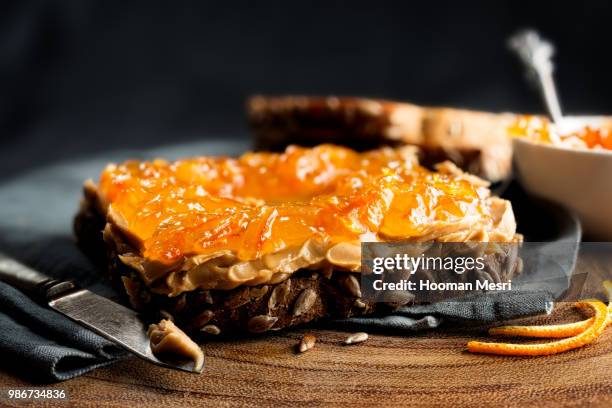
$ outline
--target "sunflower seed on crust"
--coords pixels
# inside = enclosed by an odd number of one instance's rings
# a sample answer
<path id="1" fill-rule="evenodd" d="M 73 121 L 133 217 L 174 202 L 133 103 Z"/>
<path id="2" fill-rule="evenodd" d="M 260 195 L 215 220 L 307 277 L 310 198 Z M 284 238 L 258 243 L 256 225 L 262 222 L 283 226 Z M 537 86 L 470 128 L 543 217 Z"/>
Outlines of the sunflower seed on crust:
<path id="1" fill-rule="evenodd" d="M 302 338 L 299 344 L 298 345 L 298 352 L 303 353 L 313 348 L 316 342 L 316 338 L 315 336 L 310 334 L 305 334 Z"/>
<path id="2" fill-rule="evenodd" d="M 174 310 L 175 312 L 179 312 L 183 310 L 186 305 L 186 296 L 184 293 L 179 296 L 174 304 Z"/>
<path id="3" fill-rule="evenodd" d="M 368 334 L 364 332 L 359 332 L 350 335 L 344 340 L 344 344 L 347 345 L 357 344 L 366 341 L 368 338 Z"/>
<path id="4" fill-rule="evenodd" d="M 205 310 L 199 314 L 194 320 L 194 326 L 197 327 L 201 327 L 205 325 L 210 322 L 210 321 L 214 315 L 214 313 L 210 310 Z"/>
<path id="5" fill-rule="evenodd" d="M 289 279 L 275 286 L 268 300 L 268 309 L 272 310 L 276 308 L 286 302 L 286 299 L 291 289 L 291 281 Z"/>
<path id="6" fill-rule="evenodd" d="M 251 299 L 258 299 L 265 295 L 268 291 L 269 287 L 266 285 L 259 287 L 251 287 L 249 293 Z"/>
<path id="7" fill-rule="evenodd" d="M 352 274 L 349 273 L 339 279 L 340 284 L 344 290 L 346 292 L 355 297 L 360 298 L 362 297 L 362 293 L 360 288 L 360 284 L 357 278 Z"/>
<path id="8" fill-rule="evenodd" d="M 518 257 L 517 257 L 514 269 L 514 274 L 518 275 L 521 274 L 524 268 L 524 264 L 522 258 Z"/>
<path id="9" fill-rule="evenodd" d="M 416 297 L 413 293 L 406 291 L 393 291 L 387 295 L 385 295 L 384 304 L 389 307 L 396 309 L 403 306 L 412 303 Z"/>
<path id="10" fill-rule="evenodd" d="M 202 332 L 204 332 L 213 335 L 217 335 L 221 333 L 221 330 L 215 325 L 206 325 L 199 330 Z"/>
<path id="11" fill-rule="evenodd" d="M 251 318 L 248 323 L 248 330 L 253 333 L 262 333 L 272 328 L 273 325 L 278 321 L 278 317 L 271 316 L 265 315 L 259 315 Z"/>
<path id="12" fill-rule="evenodd" d="M 304 289 L 299 295 L 297 299 L 294 304 L 292 315 L 296 317 L 308 312 L 312 307 L 317 299 L 318 295 L 313 289 Z"/>
<path id="13" fill-rule="evenodd" d="M 354 302 L 354 306 L 358 308 L 363 309 L 367 307 L 367 305 L 360 299 L 356 299 Z"/>

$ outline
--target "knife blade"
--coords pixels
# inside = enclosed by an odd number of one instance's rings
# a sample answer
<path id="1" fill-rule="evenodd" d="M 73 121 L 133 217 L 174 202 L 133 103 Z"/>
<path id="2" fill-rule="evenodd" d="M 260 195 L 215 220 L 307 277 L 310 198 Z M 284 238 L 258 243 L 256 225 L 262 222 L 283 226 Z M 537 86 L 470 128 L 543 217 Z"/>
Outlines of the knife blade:
<path id="1" fill-rule="evenodd" d="M 150 340 L 147 334 L 147 326 L 137 312 L 85 289 L 78 288 L 73 282 L 55 280 L 11 258 L 0 253 L 0 279 L 23 291 L 30 296 L 65 316 L 98 334 L 138 357 L 157 365 L 189 372 L 201 373 L 203 367 L 196 367 L 193 361 L 177 360 L 161 360 L 154 355 L 151 349 Z"/>

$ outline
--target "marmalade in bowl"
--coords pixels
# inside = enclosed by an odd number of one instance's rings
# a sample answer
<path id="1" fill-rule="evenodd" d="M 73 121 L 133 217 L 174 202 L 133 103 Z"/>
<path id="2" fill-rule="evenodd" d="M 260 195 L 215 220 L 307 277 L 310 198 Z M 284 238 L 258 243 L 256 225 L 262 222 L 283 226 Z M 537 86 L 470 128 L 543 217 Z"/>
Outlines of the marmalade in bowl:
<path id="1" fill-rule="evenodd" d="M 516 137 L 524 137 L 537 142 L 572 148 L 595 149 L 603 149 L 612 150 L 612 122 L 608 122 L 604 123 L 600 126 L 584 126 L 566 134 L 559 133 L 555 126 L 545 118 L 533 116 L 523 116 L 516 121 L 509 129 L 510 135 Z"/>

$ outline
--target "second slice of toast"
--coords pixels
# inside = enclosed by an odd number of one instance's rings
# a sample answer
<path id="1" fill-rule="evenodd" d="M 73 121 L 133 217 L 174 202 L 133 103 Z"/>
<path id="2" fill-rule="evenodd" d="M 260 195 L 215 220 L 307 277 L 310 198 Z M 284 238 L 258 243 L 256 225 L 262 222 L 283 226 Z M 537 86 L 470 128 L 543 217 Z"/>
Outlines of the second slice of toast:
<path id="1" fill-rule="evenodd" d="M 349 97 L 265 96 L 254 96 L 247 101 L 247 112 L 249 123 L 255 134 L 257 149 L 282 151 L 287 145 L 294 144 L 309 146 L 325 143 L 336 143 L 360 150 L 365 150 L 385 145 L 395 146 L 407 144 L 418 146 L 420 150 L 420 162 L 429 166 L 444 160 L 450 160 L 465 170 L 494 182 L 500 181 L 509 176 L 511 170 L 512 154 L 511 140 L 507 137 L 507 130 L 517 119 L 516 114 L 506 113 L 499 114 L 459 109 L 422 107 L 412 104 L 381 100 Z"/>

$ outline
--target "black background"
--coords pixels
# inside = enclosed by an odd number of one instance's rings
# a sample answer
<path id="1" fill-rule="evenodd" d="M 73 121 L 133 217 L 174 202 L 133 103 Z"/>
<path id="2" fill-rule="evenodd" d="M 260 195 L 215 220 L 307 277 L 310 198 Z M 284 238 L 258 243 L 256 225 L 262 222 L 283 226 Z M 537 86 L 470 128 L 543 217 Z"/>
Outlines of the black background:
<path id="1" fill-rule="evenodd" d="M 537 94 L 527 86 L 518 63 L 506 49 L 504 40 L 519 27 L 536 27 L 557 45 L 557 78 L 565 111 L 573 113 L 610 113 L 612 2 L 602 0 L 581 2 L 509 1 L 464 2 L 416 1 L 328 1 L 306 2 L 288 1 L 101 2 L 56 0 L 0 2 L 0 177 L 8 178 L 26 169 L 103 150 L 127 147 L 138 148 L 205 138 L 248 138 L 243 111 L 244 98 L 253 93 L 348 94 L 405 100 L 421 104 L 457 106 L 491 110 L 542 111 Z"/>

